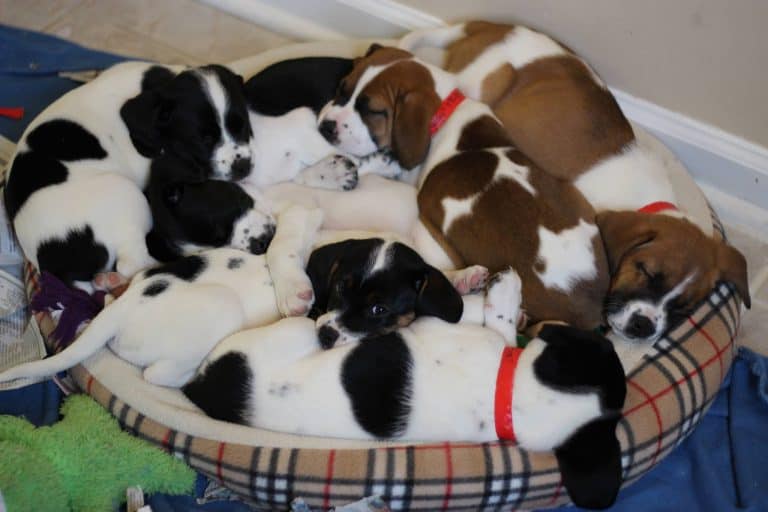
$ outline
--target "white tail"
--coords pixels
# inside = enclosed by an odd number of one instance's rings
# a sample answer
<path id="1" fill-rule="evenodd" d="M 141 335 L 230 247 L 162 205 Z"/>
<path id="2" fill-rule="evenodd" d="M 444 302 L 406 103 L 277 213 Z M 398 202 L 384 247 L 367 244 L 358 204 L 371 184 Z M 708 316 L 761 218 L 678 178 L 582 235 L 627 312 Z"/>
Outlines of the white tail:
<path id="1" fill-rule="evenodd" d="M 80 335 L 63 351 L 46 359 L 22 364 L 0 373 L 0 383 L 23 378 L 39 378 L 51 376 L 59 372 L 70 368 L 78 364 L 95 353 L 109 342 L 115 335 L 117 326 L 126 308 L 126 304 L 130 304 L 131 300 L 126 300 L 131 293 L 125 293 L 97 315 Z"/>

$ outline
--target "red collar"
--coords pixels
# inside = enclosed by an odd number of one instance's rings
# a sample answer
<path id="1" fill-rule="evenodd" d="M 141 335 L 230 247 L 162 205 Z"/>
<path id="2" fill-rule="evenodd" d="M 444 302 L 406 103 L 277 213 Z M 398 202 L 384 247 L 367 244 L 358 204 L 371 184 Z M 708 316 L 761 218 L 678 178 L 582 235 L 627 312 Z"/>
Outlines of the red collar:
<path id="1" fill-rule="evenodd" d="M 679 210 L 674 204 L 664 201 L 658 201 L 656 202 L 650 203 L 637 210 L 638 212 L 643 213 L 653 214 L 658 213 L 662 211 L 669 210 Z"/>
<path id="2" fill-rule="evenodd" d="M 463 101 L 465 97 L 458 89 L 454 89 L 442 102 L 438 109 L 432 117 L 429 128 L 430 135 L 433 136 L 443 125 L 449 118 L 455 110 Z"/>
<path id="3" fill-rule="evenodd" d="M 518 363 L 519 358 L 523 350 L 522 348 L 507 346 L 503 351 L 497 376 L 495 395 L 495 424 L 497 437 L 502 440 L 509 440 L 516 443 L 516 438 L 514 430 L 512 410 L 513 388 L 514 378 Z"/>

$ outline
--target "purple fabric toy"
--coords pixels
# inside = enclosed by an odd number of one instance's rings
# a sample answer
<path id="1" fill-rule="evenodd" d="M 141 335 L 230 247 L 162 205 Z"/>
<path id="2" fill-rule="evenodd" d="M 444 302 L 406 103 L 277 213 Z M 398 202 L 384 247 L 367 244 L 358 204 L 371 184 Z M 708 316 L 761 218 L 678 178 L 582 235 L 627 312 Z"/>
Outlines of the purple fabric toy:
<path id="1" fill-rule="evenodd" d="M 56 327 L 51 335 L 56 344 L 58 349 L 64 348 L 72 342 L 76 336 L 78 327 L 84 322 L 93 319 L 104 306 L 104 298 L 106 293 L 102 291 L 97 291 L 90 295 L 84 291 L 70 287 L 48 272 L 43 271 L 39 281 L 39 290 L 32 299 L 30 306 L 33 312 L 56 310 L 62 311 Z"/>

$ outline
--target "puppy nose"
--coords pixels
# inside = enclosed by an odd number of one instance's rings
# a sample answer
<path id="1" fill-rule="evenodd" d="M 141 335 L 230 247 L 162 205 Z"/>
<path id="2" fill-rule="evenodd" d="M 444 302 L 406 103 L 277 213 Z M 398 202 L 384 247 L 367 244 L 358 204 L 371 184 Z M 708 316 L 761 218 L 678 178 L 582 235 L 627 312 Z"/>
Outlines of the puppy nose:
<path id="1" fill-rule="evenodd" d="M 336 122 L 331 120 L 324 120 L 320 123 L 319 130 L 322 136 L 328 141 L 332 143 L 336 140 Z"/>
<path id="2" fill-rule="evenodd" d="M 231 164 L 231 175 L 232 179 L 236 181 L 245 178 L 250 173 L 251 167 L 251 158 L 238 158 Z"/>
<path id="3" fill-rule="evenodd" d="M 269 246 L 269 245 L 273 238 L 275 233 L 275 229 L 274 225 L 269 225 L 265 227 L 265 232 L 258 237 L 252 237 L 249 241 L 249 249 L 252 254 L 256 255 L 260 255 L 265 253 Z"/>
<path id="4" fill-rule="evenodd" d="M 626 333 L 633 337 L 640 338 L 646 338 L 651 336 L 655 331 L 655 324 L 647 317 L 638 313 L 634 313 L 630 318 L 625 329 Z"/>
<path id="5" fill-rule="evenodd" d="M 318 331 L 318 337 L 321 345 L 323 349 L 328 349 L 332 348 L 339 336 L 339 332 L 333 328 L 328 325 L 323 325 Z"/>

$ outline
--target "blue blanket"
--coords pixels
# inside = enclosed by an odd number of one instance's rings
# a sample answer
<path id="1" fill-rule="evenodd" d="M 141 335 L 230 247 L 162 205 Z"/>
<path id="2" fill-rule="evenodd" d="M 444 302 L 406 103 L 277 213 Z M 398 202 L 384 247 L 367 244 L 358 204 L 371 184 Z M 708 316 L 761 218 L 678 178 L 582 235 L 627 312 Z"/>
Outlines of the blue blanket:
<path id="1" fill-rule="evenodd" d="M 768 365 L 768 359 L 741 348 L 732 368 L 713 406 L 689 438 L 646 476 L 622 492 L 613 510 L 622 512 L 735 511 L 768 511 Z M 0 106 L 22 106 L 27 110 L 24 119 L 17 121 L 0 118 L 0 134 L 16 141 L 26 126 L 48 103 L 79 84 L 57 76 L 57 72 L 103 68 L 124 59 L 119 56 L 93 51 L 52 37 L 0 25 Z M 53 383 L 49 381 L 13 391 L 0 392 L 0 414 L 22 415 L 37 425 L 50 424 L 57 420 L 61 394 Z M 197 506 L 193 497 L 153 496 L 149 502 L 155 512 L 177 512 L 199 510 L 237 512 L 248 509 L 241 503 L 221 502 Z M 206 483 L 201 480 L 197 495 L 202 493 Z M 574 512 L 581 509 L 569 507 L 560 510 Z"/>

